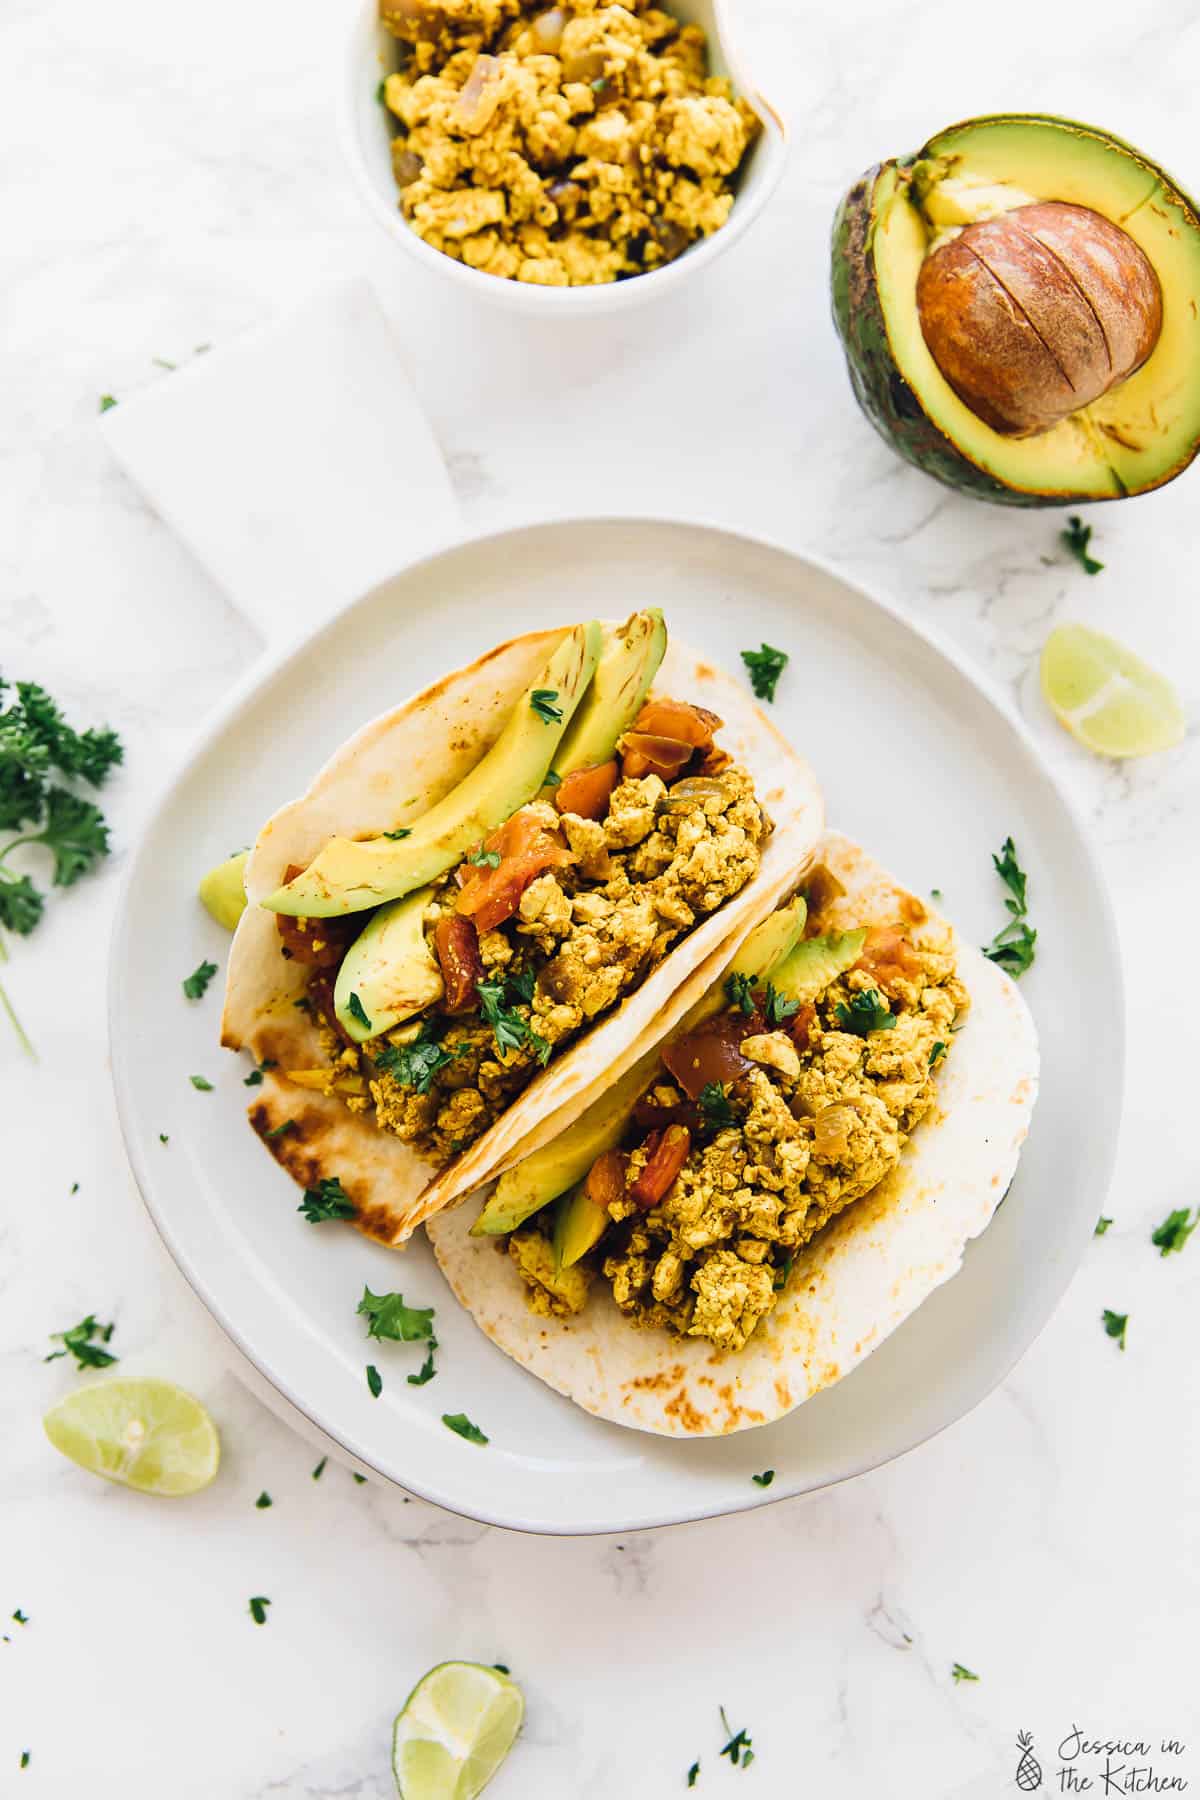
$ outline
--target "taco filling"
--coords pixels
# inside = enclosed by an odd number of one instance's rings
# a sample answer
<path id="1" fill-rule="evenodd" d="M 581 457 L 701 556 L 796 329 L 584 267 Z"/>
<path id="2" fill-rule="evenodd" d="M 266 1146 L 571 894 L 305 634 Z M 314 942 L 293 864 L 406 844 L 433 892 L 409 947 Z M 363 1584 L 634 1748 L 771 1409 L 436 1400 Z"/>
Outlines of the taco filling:
<path id="1" fill-rule="evenodd" d="M 516 1218 L 548 1185 L 560 1194 L 555 1210 L 518 1223 L 506 1243 L 534 1313 L 566 1317 L 584 1310 L 592 1284 L 603 1284 L 631 1324 L 707 1340 L 719 1350 L 740 1351 L 776 1304 L 797 1254 L 831 1219 L 875 1188 L 896 1166 L 911 1132 L 935 1104 L 938 1069 L 952 1052 L 955 1023 L 970 1001 L 956 970 L 953 932 L 911 896 L 896 922 L 849 929 L 840 882 L 819 867 L 808 886 L 808 911 L 801 900 L 750 934 L 726 978 L 667 1041 L 549 1148 L 503 1177 L 472 1231 L 486 1235 Z M 566 1193 L 554 1185 L 553 1168 L 573 1175 L 570 1138 L 588 1146 L 597 1153 L 579 1182 Z M 798 911 L 806 935 L 780 955 L 779 923 Z"/>
<path id="2" fill-rule="evenodd" d="M 647 611 L 587 650 L 573 674 L 536 685 L 505 732 L 533 748 L 508 752 L 507 794 L 523 800 L 483 831 L 478 769 L 467 809 L 450 793 L 432 813 L 369 844 L 332 839 L 306 869 L 288 867 L 283 887 L 264 903 L 276 912 L 279 954 L 311 969 L 302 1002 L 318 1025 L 324 1060 L 319 1067 L 283 1071 L 293 1083 L 331 1095 L 441 1165 L 495 1123 L 541 1068 L 640 985 L 677 943 L 754 879 L 770 826 L 747 770 L 721 750 L 719 716 L 681 697 L 646 697 L 666 643 L 660 614 Z M 510 783 L 513 760 L 525 754 L 524 793 Z M 568 683 L 583 702 L 570 723 Z"/>

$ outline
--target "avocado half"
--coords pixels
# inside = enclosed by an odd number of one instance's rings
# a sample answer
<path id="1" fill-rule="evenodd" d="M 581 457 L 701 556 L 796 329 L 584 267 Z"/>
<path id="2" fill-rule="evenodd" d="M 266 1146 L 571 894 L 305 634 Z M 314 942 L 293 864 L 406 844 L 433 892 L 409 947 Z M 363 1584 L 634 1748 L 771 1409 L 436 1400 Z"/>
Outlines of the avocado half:
<path id="1" fill-rule="evenodd" d="M 1062 505 L 1128 497 L 1163 485 L 1185 470 L 1200 449 L 1200 216 L 1195 205 L 1164 172 L 1134 148 L 1103 131 L 1049 115 L 1008 114 L 969 119 L 938 134 L 919 152 L 874 166 L 849 190 L 835 218 L 832 251 L 833 311 L 857 400 L 884 439 L 903 457 L 952 488 L 995 502 L 1024 506 Z M 1003 184 L 1037 200 L 1056 200 L 1089 208 L 1116 223 L 1140 246 L 1157 273 L 1163 294 L 1163 325 L 1157 345 L 1139 370 L 1099 399 L 1035 437 L 1009 438 L 988 427 L 948 385 L 925 344 L 916 304 L 916 281 L 932 236 L 911 178 L 917 163 L 978 184 Z"/>

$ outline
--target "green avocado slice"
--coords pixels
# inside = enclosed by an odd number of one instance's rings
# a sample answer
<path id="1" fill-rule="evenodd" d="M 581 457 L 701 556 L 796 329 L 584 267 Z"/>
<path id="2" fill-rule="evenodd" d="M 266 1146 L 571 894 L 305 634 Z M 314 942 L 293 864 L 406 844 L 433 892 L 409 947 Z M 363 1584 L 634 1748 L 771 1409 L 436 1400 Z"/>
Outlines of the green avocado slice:
<path id="1" fill-rule="evenodd" d="M 216 923 L 229 931 L 234 931 L 247 904 L 244 881 L 245 867 L 249 854 L 249 850 L 238 853 L 214 867 L 201 880 L 198 887 L 198 897 Z"/>
<path id="2" fill-rule="evenodd" d="M 352 945 L 341 963 L 333 992 L 336 1016 L 349 1036 L 359 1044 L 392 1029 L 443 997 L 444 983 L 437 960 L 429 948 L 424 931 L 425 912 L 433 892 L 428 885 L 379 909 Z"/>
<path id="3" fill-rule="evenodd" d="M 775 989 L 788 999 L 804 1003 L 815 1001 L 834 980 L 854 966 L 861 956 L 867 934 L 865 928 L 847 932 L 827 934 L 800 942 L 773 971 L 771 979 Z"/>
<path id="4" fill-rule="evenodd" d="M 470 773 L 435 806 L 415 821 L 402 839 L 378 836 L 357 840 L 335 835 L 306 870 L 262 902 L 270 910 L 298 917 L 332 917 L 376 907 L 437 879 L 491 831 L 535 797 L 544 784 L 556 752 L 594 673 L 603 636 L 599 622 L 593 621 L 568 630 L 512 712 L 496 742 Z"/>
<path id="5" fill-rule="evenodd" d="M 599 1205 L 588 1195 L 585 1184 L 581 1183 L 561 1196 L 556 1205 L 552 1240 L 556 1271 L 572 1267 L 599 1241 L 611 1221 L 607 1209 Z"/>
<path id="6" fill-rule="evenodd" d="M 661 609 L 648 608 L 634 614 L 606 637 L 590 690 L 565 733 L 553 765 L 560 778 L 577 769 L 604 763 L 613 758 L 619 738 L 632 724 L 640 710 L 667 648 L 667 632 Z"/>
<path id="7" fill-rule="evenodd" d="M 1047 506 L 1120 498 L 1164 485 L 1189 465 L 1200 446 L 1200 219 L 1195 204 L 1162 170 L 1137 150 L 1105 131 L 1047 115 L 1013 114 L 975 118 L 941 132 L 913 157 L 898 157 L 868 171 L 844 198 L 834 224 L 832 274 L 834 312 L 856 398 L 891 448 L 944 483 L 971 495 L 1012 505 Z M 989 210 L 1008 210 L 1033 198 L 1086 206 L 1120 226 L 1149 258 L 1163 289 L 1164 313 L 1160 340 L 1141 368 L 1106 394 L 1044 432 L 1025 437 L 1004 436 L 987 426 L 947 384 L 925 343 L 916 306 L 917 276 L 935 234 Z"/>
<path id="8" fill-rule="evenodd" d="M 582 1181 L 599 1155 L 621 1143 L 635 1104 L 653 1080 L 661 1061 L 661 1041 L 644 1055 L 561 1134 L 503 1173 L 471 1228 L 471 1236 L 503 1235 L 514 1230 L 534 1213 Z M 687 1013 L 672 1035 L 681 1035 L 728 1005 L 724 983 L 730 973 L 773 979 L 777 967 L 796 944 L 806 916 L 806 902 L 799 895 L 754 928 L 743 941 L 720 981 L 713 984 Z"/>

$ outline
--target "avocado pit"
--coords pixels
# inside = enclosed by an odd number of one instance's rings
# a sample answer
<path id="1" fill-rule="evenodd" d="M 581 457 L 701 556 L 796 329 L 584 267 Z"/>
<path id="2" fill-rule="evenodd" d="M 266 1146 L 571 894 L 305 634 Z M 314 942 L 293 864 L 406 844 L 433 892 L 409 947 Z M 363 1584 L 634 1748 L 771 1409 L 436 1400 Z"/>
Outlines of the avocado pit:
<path id="1" fill-rule="evenodd" d="M 1088 207 L 1048 200 L 1025 205 L 972 223 L 934 244 L 919 270 L 916 298 L 921 334 L 940 372 L 962 401 L 989 427 L 1007 437 L 1028 437 L 1042 433 L 1116 388 L 1145 363 L 1158 342 L 1164 319 L 1159 276 L 1141 248 L 1122 228 Z"/>

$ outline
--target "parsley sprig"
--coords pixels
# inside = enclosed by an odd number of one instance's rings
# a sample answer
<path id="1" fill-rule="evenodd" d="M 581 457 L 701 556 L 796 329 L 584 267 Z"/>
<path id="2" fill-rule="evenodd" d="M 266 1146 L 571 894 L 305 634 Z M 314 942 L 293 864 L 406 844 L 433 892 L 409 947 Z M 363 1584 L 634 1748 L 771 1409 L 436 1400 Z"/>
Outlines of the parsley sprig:
<path id="1" fill-rule="evenodd" d="M 733 971 L 725 979 L 725 990 L 731 1009 L 739 1009 L 746 1017 L 754 1013 L 754 982 L 753 977 Z"/>
<path id="2" fill-rule="evenodd" d="M 1102 1314 L 1102 1320 L 1106 1334 L 1117 1342 L 1123 1352 L 1126 1348 L 1126 1337 L 1129 1314 L 1120 1314 L 1106 1308 Z"/>
<path id="3" fill-rule="evenodd" d="M 735 1118 L 726 1087 L 715 1081 L 710 1081 L 703 1086 L 698 1096 L 698 1102 L 705 1124 L 709 1130 L 715 1132 L 732 1125 Z"/>
<path id="4" fill-rule="evenodd" d="M 510 978 L 506 981 L 475 983 L 483 1018 L 492 1028 L 496 1046 L 500 1051 L 529 1048 L 542 1067 L 547 1066 L 553 1048 L 515 1008 L 515 1001 L 531 1004 L 535 979 L 534 971 L 526 971 L 524 975 Z"/>
<path id="5" fill-rule="evenodd" d="M 308 1222 L 315 1223 L 349 1219 L 355 1216 L 356 1208 L 337 1177 L 321 1178 L 316 1188 L 308 1188 L 298 1209 Z"/>
<path id="6" fill-rule="evenodd" d="M 94 1315 L 87 1315 L 80 1323 L 66 1331 L 49 1334 L 64 1346 L 43 1358 L 46 1363 L 71 1354 L 75 1358 L 77 1369 L 109 1367 L 120 1359 L 103 1347 L 111 1340 L 115 1328 L 114 1323 L 100 1324 Z"/>
<path id="7" fill-rule="evenodd" d="M 788 654 L 763 642 L 758 651 L 741 651 L 741 658 L 747 670 L 752 690 L 756 697 L 771 702 L 775 700 L 778 680 L 789 660 Z"/>
<path id="8" fill-rule="evenodd" d="M 883 997 L 875 988 L 852 994 L 849 1003 L 838 1002 L 835 1010 L 839 1027 L 844 1031 L 864 1038 L 873 1032 L 895 1028 L 898 1019 L 890 1012 Z"/>
<path id="9" fill-rule="evenodd" d="M 365 1285 L 362 1298 L 356 1308 L 357 1314 L 367 1317 L 367 1335 L 371 1338 L 401 1342 L 432 1340 L 434 1307 L 421 1308 L 407 1306 L 401 1293 L 375 1294 Z"/>
<path id="10" fill-rule="evenodd" d="M 1068 521 L 1067 527 L 1060 532 L 1060 540 L 1071 555 L 1075 557 L 1084 571 L 1091 576 L 1103 571 L 1104 565 L 1089 554 L 1089 546 L 1093 533 L 1093 527 L 1084 525 L 1079 516 L 1071 515 Z"/>
<path id="11" fill-rule="evenodd" d="M 442 1421 L 445 1426 L 467 1441 L 485 1447 L 490 1441 L 488 1437 L 462 1413 L 442 1415 Z"/>
<path id="12" fill-rule="evenodd" d="M 1162 1257 L 1176 1251 L 1181 1253 L 1192 1233 L 1200 1223 L 1200 1208 L 1192 1217 L 1191 1208 L 1173 1209 L 1164 1221 L 1152 1232 L 1151 1243 L 1159 1249 Z"/>
<path id="13" fill-rule="evenodd" d="M 1027 876 L 1019 864 L 1011 834 L 992 858 L 997 875 L 1010 891 L 1004 903 L 1010 915 L 1009 922 L 996 933 L 990 944 L 983 947 L 983 954 L 1016 979 L 1030 967 L 1035 959 L 1037 931 L 1027 923 Z"/>
<path id="14" fill-rule="evenodd" d="M 431 1020 L 422 1025 L 419 1035 L 412 1043 L 400 1045 L 385 1042 L 373 1051 L 373 1062 L 379 1071 L 390 1076 L 400 1085 L 413 1090 L 420 1095 L 428 1094 L 433 1083 L 442 1070 L 467 1052 L 469 1047 L 463 1040 L 447 1048 L 439 1041 L 438 1028 Z"/>
<path id="15" fill-rule="evenodd" d="M 106 728 L 76 732 L 46 691 L 32 682 L 18 682 L 14 689 L 0 676 L 0 837 L 15 832 L 0 848 L 0 926 L 19 936 L 28 936 L 42 919 L 46 898 L 27 873 L 17 874 L 4 865 L 15 850 L 40 848 L 52 857 L 52 885 L 69 888 L 109 852 L 108 828 L 101 810 L 72 788 L 59 784 L 54 775 L 98 789 L 124 755 L 118 735 Z M 32 1056 L 35 1051 L 1 986 L 0 1001 L 25 1051 Z M 7 951 L 0 935 L 0 961 L 7 961 Z"/>
<path id="16" fill-rule="evenodd" d="M 558 690 L 539 689 L 532 691 L 530 698 L 531 707 L 542 721 L 548 723 L 561 723 L 563 719 L 563 708 L 554 704 L 559 698 Z"/>
<path id="17" fill-rule="evenodd" d="M 749 1767 L 754 1760 L 754 1753 L 750 1734 L 743 1728 L 733 1733 L 724 1709 L 722 1706 L 719 1710 L 723 1727 L 727 1735 L 727 1741 L 719 1752 L 722 1757 L 728 1756 L 733 1766 L 740 1766 L 744 1769 Z"/>

